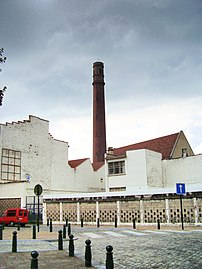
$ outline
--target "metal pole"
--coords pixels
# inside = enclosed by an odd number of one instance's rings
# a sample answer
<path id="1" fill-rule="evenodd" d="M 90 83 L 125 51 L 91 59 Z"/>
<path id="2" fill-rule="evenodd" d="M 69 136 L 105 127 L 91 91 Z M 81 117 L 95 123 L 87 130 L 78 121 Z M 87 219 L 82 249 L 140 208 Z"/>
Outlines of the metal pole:
<path id="1" fill-rule="evenodd" d="M 33 235 L 32 239 L 36 239 L 36 225 L 33 225 Z"/>
<path id="2" fill-rule="evenodd" d="M 39 231 L 39 222 L 40 216 L 39 203 L 39 194 L 38 196 L 38 218 L 37 222 L 38 228 L 38 233 Z"/>
<path id="3" fill-rule="evenodd" d="M 181 218 L 182 230 L 184 230 L 183 216 L 183 212 L 182 201 L 182 195 L 180 195 L 180 202 L 181 214 Z"/>
<path id="4" fill-rule="evenodd" d="M 1 224 L 0 227 L 0 240 L 3 240 L 3 228 Z"/>
<path id="5" fill-rule="evenodd" d="M 58 233 L 58 250 L 63 250 L 63 241 L 62 234 L 62 230 L 59 230 Z"/>

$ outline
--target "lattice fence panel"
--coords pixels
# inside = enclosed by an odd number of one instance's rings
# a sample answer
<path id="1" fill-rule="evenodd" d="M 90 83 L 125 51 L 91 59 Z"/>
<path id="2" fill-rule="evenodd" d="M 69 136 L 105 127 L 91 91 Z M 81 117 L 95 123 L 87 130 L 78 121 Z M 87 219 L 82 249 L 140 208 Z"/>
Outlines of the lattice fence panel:
<path id="1" fill-rule="evenodd" d="M 0 199 L 0 215 L 3 215 L 6 209 L 7 210 L 9 208 L 20 208 L 21 206 L 21 199 L 19 198 L 9 198 L 7 199 Z"/>
<path id="2" fill-rule="evenodd" d="M 110 202 L 99 202 L 100 223 L 101 222 L 113 222 L 115 221 L 115 217 L 117 213 L 117 206 L 116 202 L 112 202 L 108 201 Z"/>
<path id="3" fill-rule="evenodd" d="M 80 218 L 83 218 L 84 222 L 86 221 L 87 222 L 95 222 L 96 220 L 96 203 L 81 203 L 80 206 Z"/>
<path id="4" fill-rule="evenodd" d="M 137 221 L 135 222 L 140 222 L 140 202 L 138 201 L 120 201 L 120 221 L 124 223 L 129 223 L 133 221 L 134 218 Z"/>
<path id="5" fill-rule="evenodd" d="M 63 220 L 64 222 L 67 218 L 69 222 L 70 221 L 75 222 L 77 221 L 77 204 L 76 202 L 74 203 L 64 203 L 62 204 L 63 216 Z"/>
<path id="6" fill-rule="evenodd" d="M 161 223 L 166 222 L 165 207 L 165 200 L 145 200 L 143 201 L 144 209 L 144 222 L 147 223 L 156 223 L 158 219 L 159 219 Z"/>

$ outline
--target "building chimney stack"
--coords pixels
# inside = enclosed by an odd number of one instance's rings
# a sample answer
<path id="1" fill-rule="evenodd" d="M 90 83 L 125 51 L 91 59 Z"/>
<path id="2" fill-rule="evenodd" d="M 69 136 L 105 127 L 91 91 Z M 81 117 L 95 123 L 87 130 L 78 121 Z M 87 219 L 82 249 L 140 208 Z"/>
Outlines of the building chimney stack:
<path id="1" fill-rule="evenodd" d="M 101 62 L 94 62 L 93 67 L 93 84 L 92 82 L 93 88 L 93 163 L 100 162 L 104 162 L 105 155 L 106 151 L 106 133 L 105 112 L 105 103 L 104 84 L 105 86 L 104 77 L 104 64 Z"/>

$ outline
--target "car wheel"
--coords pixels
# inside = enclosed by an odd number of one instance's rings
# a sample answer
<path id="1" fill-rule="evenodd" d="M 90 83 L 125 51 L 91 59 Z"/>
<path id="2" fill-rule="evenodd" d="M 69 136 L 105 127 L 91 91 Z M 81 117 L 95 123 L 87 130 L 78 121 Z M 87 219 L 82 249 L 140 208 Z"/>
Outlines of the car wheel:
<path id="1" fill-rule="evenodd" d="M 14 222 L 12 220 L 10 223 L 10 226 L 14 227 L 12 226 L 14 226 Z"/>

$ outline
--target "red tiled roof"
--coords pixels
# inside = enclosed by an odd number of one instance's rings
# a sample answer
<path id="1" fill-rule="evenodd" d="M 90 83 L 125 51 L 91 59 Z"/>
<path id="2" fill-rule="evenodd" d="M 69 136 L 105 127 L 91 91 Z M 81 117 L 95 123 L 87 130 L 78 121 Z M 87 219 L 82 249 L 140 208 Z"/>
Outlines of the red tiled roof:
<path id="1" fill-rule="evenodd" d="M 179 134 L 180 133 L 176 133 L 174 134 L 173 134 L 158 138 L 142 142 L 135 144 L 130 145 L 118 148 L 113 149 L 113 154 L 116 155 L 121 155 L 126 153 L 124 152 L 131 150 L 146 149 L 158 152 L 162 154 L 162 159 L 169 159 L 170 156 L 174 147 Z"/>
<path id="2" fill-rule="evenodd" d="M 68 165 L 69 164 L 71 168 L 75 168 L 88 159 L 89 158 L 82 158 L 84 159 L 80 159 L 72 160 L 68 161 Z"/>
<path id="3" fill-rule="evenodd" d="M 85 161 L 89 159 L 90 158 L 82 158 L 84 159 L 80 159 L 72 160 L 68 161 L 68 163 L 71 168 L 75 168 L 81 164 Z M 105 162 L 95 162 L 97 163 L 92 163 L 93 170 L 96 171 L 105 164 L 103 163 Z"/>

